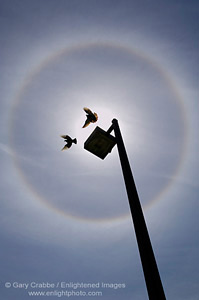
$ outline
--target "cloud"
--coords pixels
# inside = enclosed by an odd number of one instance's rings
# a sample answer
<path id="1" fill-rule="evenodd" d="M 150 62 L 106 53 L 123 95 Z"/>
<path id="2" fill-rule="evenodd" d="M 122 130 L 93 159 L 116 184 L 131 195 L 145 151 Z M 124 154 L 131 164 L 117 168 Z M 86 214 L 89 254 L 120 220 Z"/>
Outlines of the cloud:
<path id="1" fill-rule="evenodd" d="M 0 142 L 0 147 L 1 151 L 2 151 L 7 154 L 11 156 L 13 156 L 13 152 L 10 147 L 5 144 L 1 143 Z"/>

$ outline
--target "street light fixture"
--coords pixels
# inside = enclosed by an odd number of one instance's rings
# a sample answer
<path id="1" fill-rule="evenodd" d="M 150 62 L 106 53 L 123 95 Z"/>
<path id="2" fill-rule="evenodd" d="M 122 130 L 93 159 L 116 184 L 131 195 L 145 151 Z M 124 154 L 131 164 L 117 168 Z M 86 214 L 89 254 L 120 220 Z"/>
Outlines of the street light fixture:
<path id="1" fill-rule="evenodd" d="M 84 149 L 85 149 L 102 159 L 104 159 L 111 151 L 114 146 L 115 146 L 116 142 L 116 138 L 97 126 L 90 136 L 88 138 L 84 144 Z"/>
<path id="2" fill-rule="evenodd" d="M 145 221 L 142 209 L 136 187 L 128 159 L 123 140 L 120 130 L 118 122 L 115 118 L 114 120 L 113 118 L 111 127 L 109 128 L 107 132 L 98 127 L 96 128 L 84 144 L 84 148 L 89 151 L 101 158 L 104 159 L 109 152 L 111 151 L 115 144 L 117 144 L 124 179 L 129 202 L 132 217 L 141 260 L 143 270 L 148 293 L 149 299 L 152 300 L 166 300 L 161 280 L 155 258 L 149 235 Z M 114 130 L 115 137 L 109 134 Z"/>

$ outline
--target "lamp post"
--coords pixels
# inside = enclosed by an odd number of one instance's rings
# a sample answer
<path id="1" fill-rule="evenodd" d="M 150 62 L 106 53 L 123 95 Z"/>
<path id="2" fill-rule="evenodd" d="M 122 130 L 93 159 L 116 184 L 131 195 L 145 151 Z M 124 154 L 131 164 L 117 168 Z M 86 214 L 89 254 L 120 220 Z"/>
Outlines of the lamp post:
<path id="1" fill-rule="evenodd" d="M 113 118 L 111 126 L 105 134 L 107 142 L 109 138 L 111 141 L 114 137 L 109 134 L 114 130 L 115 136 L 115 141 L 117 145 L 126 188 L 133 222 L 141 260 L 143 270 L 148 293 L 149 299 L 152 300 L 166 300 L 158 269 L 155 258 L 150 239 L 148 232 L 139 198 L 134 180 L 128 158 L 120 130 L 118 122 L 115 118 L 114 120 Z M 114 147 L 115 143 L 111 144 L 110 148 L 104 157 L 98 155 L 103 148 L 102 144 L 98 148 L 97 144 L 98 140 L 96 137 L 95 144 L 95 148 L 99 149 L 99 153 L 93 152 L 92 143 L 93 142 L 89 143 L 89 138 L 85 143 L 86 147 L 84 148 L 86 149 L 99 157 L 103 159 L 111 150 Z M 90 140 L 94 139 L 92 136 Z"/>

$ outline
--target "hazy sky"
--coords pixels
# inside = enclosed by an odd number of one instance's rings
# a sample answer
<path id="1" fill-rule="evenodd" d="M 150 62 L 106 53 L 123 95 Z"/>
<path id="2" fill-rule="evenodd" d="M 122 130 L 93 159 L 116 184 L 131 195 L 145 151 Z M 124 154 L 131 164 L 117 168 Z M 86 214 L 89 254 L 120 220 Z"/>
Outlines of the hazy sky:
<path id="1" fill-rule="evenodd" d="M 109 0 L 0 0 L 0 113 L 0 149 L 1 173 L 0 177 L 1 197 L 0 208 L 1 218 L 0 232 L 1 244 L 0 293 L 3 300 L 29 299 L 29 292 L 53 292 L 42 298 L 70 298 L 60 292 L 99 292 L 103 294 L 81 296 L 85 299 L 104 299 L 144 300 L 148 298 L 116 146 L 104 161 L 85 151 L 82 145 L 97 125 L 105 130 L 109 128 L 114 117 L 118 119 L 135 179 L 167 299 L 174 300 L 197 300 L 199 296 L 198 271 L 199 236 L 198 227 L 198 164 L 198 111 L 198 60 L 199 46 L 198 1 L 162 0 L 117 1 Z M 85 119 L 84 106 L 98 113 L 98 122 L 82 130 Z M 77 138 L 78 144 L 67 151 L 60 152 L 65 143 L 60 137 L 63 133 Z M 96 284 L 95 288 L 66 289 L 60 286 L 61 282 Z M 34 287 L 34 283 L 48 283 L 55 286 L 50 288 Z M 81 299 L 78 295 L 72 294 L 70 299 Z M 113 284 L 108 287 L 102 287 L 102 283 Z"/>

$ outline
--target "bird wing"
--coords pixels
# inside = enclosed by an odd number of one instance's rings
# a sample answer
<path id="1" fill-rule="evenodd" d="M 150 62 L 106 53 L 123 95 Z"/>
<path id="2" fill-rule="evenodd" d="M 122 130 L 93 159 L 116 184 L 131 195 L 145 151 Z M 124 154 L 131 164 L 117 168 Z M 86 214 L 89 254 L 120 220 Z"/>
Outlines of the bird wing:
<path id="1" fill-rule="evenodd" d="M 67 143 L 61 150 L 62 151 L 70 149 L 69 148 L 67 145 Z"/>
<path id="2" fill-rule="evenodd" d="M 86 113 L 90 115 L 94 115 L 93 114 L 92 112 L 89 108 L 85 107 L 83 108 Z"/>
<path id="3" fill-rule="evenodd" d="M 71 137 L 67 135 L 61 135 L 62 138 L 69 140 L 71 140 Z"/>
<path id="4" fill-rule="evenodd" d="M 87 118 L 86 120 L 82 128 L 83 128 L 87 127 L 90 123 L 90 122 Z"/>

